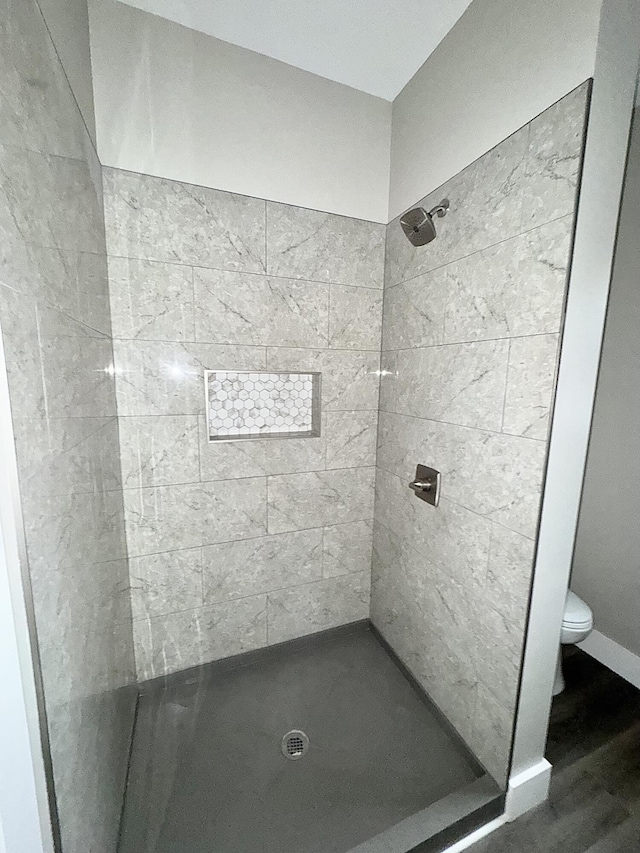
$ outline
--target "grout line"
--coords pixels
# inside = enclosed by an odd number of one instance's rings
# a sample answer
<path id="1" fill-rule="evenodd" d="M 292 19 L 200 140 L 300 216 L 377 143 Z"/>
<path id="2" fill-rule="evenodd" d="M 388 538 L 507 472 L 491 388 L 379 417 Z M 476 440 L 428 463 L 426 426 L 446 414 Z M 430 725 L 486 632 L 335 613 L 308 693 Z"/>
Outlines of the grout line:
<path id="1" fill-rule="evenodd" d="M 445 347 L 460 346 L 507 341 L 532 338 L 558 336 L 559 332 L 548 331 L 546 332 L 538 332 L 530 334 L 514 335 L 508 335 L 500 337 L 488 338 L 481 338 L 468 340 L 446 341 L 434 344 L 427 344 L 410 347 L 391 347 L 382 351 L 382 353 L 407 352 L 429 349 L 437 349 Z"/>
<path id="2" fill-rule="evenodd" d="M 473 426 L 444 421 L 433 418 L 429 418 L 411 414 L 381 409 L 380 414 L 397 416 L 398 417 L 411 418 L 415 420 L 454 427 L 497 436 L 506 436 L 540 444 L 546 444 L 548 439 L 539 439 L 527 436 L 509 433 L 493 430 L 483 427 Z"/>

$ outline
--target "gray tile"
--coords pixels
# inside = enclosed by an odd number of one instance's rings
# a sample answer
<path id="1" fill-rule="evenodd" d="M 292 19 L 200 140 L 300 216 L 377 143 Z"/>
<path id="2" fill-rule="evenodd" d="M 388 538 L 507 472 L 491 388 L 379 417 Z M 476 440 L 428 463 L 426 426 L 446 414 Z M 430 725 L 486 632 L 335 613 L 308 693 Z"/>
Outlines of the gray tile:
<path id="1" fill-rule="evenodd" d="M 191 610 L 203 605 L 202 564 L 200 547 L 130 558 L 129 565 L 132 613 L 134 620 L 142 620 L 149 617 L 165 615 L 180 611 Z"/>
<path id="2" fill-rule="evenodd" d="M 325 412 L 324 417 L 324 431 L 326 438 L 326 468 L 330 469 L 339 468 L 350 468 L 371 466 L 375 463 L 377 427 L 378 416 L 376 411 L 357 411 L 353 412 Z"/>
<path id="3" fill-rule="evenodd" d="M 267 598 L 268 626 L 269 644 L 277 643 L 366 618 L 369 610 L 370 572 L 364 572 L 322 580 L 306 585 L 269 593 Z"/>
<path id="4" fill-rule="evenodd" d="M 338 349 L 376 350 L 380 347 L 382 320 L 382 293 L 378 290 L 360 287 L 332 285 L 330 296 L 329 335 L 329 346 Z"/>
<path id="5" fill-rule="evenodd" d="M 108 418 L 67 418 L 42 420 L 14 418 L 13 422 L 18 460 L 21 489 L 27 494 L 56 495 L 121 489 L 122 482 L 118 457 L 118 426 L 116 417 Z"/>
<path id="6" fill-rule="evenodd" d="M 363 573 L 370 571 L 371 565 L 372 538 L 373 522 L 368 520 L 330 526 L 324 528 L 323 539 L 323 558 L 322 573 L 325 578 L 358 572 Z"/>
<path id="7" fill-rule="evenodd" d="M 509 363 L 502 431 L 507 433 L 545 440 L 548 434 L 555 382 L 559 340 L 557 335 L 542 335 L 531 337 L 515 338 L 510 342 Z"/>
<path id="8" fill-rule="evenodd" d="M 203 481 L 231 479 L 232 478 L 297 473 L 324 469 L 326 441 L 325 436 L 310 438 L 291 438 L 277 439 L 273 438 L 208 442 L 205 418 L 201 417 L 199 422 L 200 444 L 200 476 Z"/>
<path id="9" fill-rule="evenodd" d="M 168 415 L 159 417 L 132 416 L 119 418 L 120 450 L 123 486 L 127 488 L 198 482 L 200 478 L 198 417 L 194 415 Z"/>
<path id="10" fill-rule="evenodd" d="M 134 623 L 134 634 L 138 680 L 145 680 L 255 649 L 266 645 L 266 596 L 260 595 L 150 619 Z"/>
<path id="11" fill-rule="evenodd" d="M 526 188 L 523 201 L 522 216 L 522 228 L 529 228 L 574 212 L 589 88 L 588 80 L 545 111 L 531 122 L 526 169 Z"/>
<path id="12" fill-rule="evenodd" d="M 328 286 L 322 284 L 218 270 L 194 269 L 196 316 L 196 339 L 200 341 L 271 346 L 298 346 L 323 347 L 327 345 L 329 292 Z"/>
<path id="13" fill-rule="evenodd" d="M 116 257 L 110 257 L 108 263 L 113 335 L 118 338 L 130 339 L 177 341 L 195 341 L 194 322 L 193 275 L 191 268 L 179 265 Z"/>
<path id="14" fill-rule="evenodd" d="M 265 202 L 258 199 L 136 173 L 104 168 L 105 206 L 108 251 L 110 255 L 159 261 L 174 262 L 206 267 L 254 272 L 265 272 Z"/>
<path id="15" fill-rule="evenodd" d="M 450 284 L 449 268 L 443 268 L 416 277 L 408 281 L 386 289 L 384 299 L 383 350 L 401 349 L 435 345 L 443 343 L 444 315 Z"/>
<path id="16" fill-rule="evenodd" d="M 407 350 L 384 355 L 382 362 L 383 378 L 381 385 L 381 410 L 499 431 L 501 427 L 508 354 L 508 342 L 500 340 Z"/>
<path id="17" fill-rule="evenodd" d="M 486 600 L 512 624 L 524 631 L 526 623 L 530 589 L 533 575 L 533 568 L 536 543 L 534 539 L 525 537 L 498 524 L 492 524 L 490 549 L 486 580 L 483 589 Z"/>
<path id="18" fill-rule="evenodd" d="M 120 416 L 183 415 L 204 414 L 205 393 L 204 384 L 204 372 L 208 369 L 261 369 L 265 367 L 265 349 L 260 347 L 231 346 L 208 344 L 115 340 L 114 345 L 115 366 L 117 379 L 118 412 Z"/>
<path id="19" fill-rule="evenodd" d="M 343 522 L 370 519 L 373 512 L 373 468 L 358 469 L 344 469 L 329 471 L 268 477 L 268 533 L 278 533 L 337 524 Z"/>
<path id="20" fill-rule="evenodd" d="M 318 580 L 322 577 L 322 530 L 318 529 L 269 536 L 208 546 L 202 549 L 204 580 L 204 599 L 206 604 L 249 596 L 295 586 Z"/>
<path id="21" fill-rule="evenodd" d="M 254 478 L 185 485 L 175 485 L 125 490 L 124 497 L 129 555 L 134 556 L 195 547 L 229 540 L 264 535 L 266 531 L 266 486 L 264 478 Z"/>
<path id="22" fill-rule="evenodd" d="M 334 411 L 367 410 L 377 409 L 378 402 L 379 368 L 380 357 L 378 352 L 338 351 L 303 349 L 269 348 L 267 352 L 267 366 L 275 371 L 283 370 L 318 371 L 322 373 L 322 382 L 321 397 L 323 410 Z"/>
<path id="23" fill-rule="evenodd" d="M 455 262 L 439 272 L 447 279 L 449 292 L 445 315 L 444 342 L 468 341 L 559 332 L 561 323 L 571 236 L 572 217 L 565 217 Z M 389 292 L 396 293 L 396 287 Z"/>
<path id="24" fill-rule="evenodd" d="M 421 419 L 380 413 L 377 465 L 396 473 L 406 484 L 413 478 L 417 461 L 434 467 L 442 473 L 442 495 L 456 503 L 527 536 L 535 537 L 547 445 L 540 441 L 427 421 Z"/>
<path id="25" fill-rule="evenodd" d="M 383 288 L 384 241 L 384 226 L 374 223 L 283 204 L 268 202 L 267 207 L 267 254 L 268 272 L 272 275 L 356 286 Z"/>

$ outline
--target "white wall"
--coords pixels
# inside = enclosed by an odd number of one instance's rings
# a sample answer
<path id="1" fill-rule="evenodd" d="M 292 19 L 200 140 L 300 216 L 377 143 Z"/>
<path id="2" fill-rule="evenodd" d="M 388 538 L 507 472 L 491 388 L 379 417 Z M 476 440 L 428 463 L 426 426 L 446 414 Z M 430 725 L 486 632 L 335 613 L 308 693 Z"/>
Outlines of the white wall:
<path id="1" fill-rule="evenodd" d="M 111 0 L 92 0 L 89 7 L 99 155 L 105 165 L 380 222 L 387 222 L 391 103 Z"/>
<path id="2" fill-rule="evenodd" d="M 483 0 L 474 0 L 463 16 L 394 101 L 391 154 L 390 219 L 429 193 L 593 74 L 601 0 Z"/>
<path id="3" fill-rule="evenodd" d="M 603 348 L 573 569 L 572 588 L 593 607 L 596 630 L 640 656 L 640 451 L 640 249 L 640 106 L 635 112 Z"/>
<path id="4" fill-rule="evenodd" d="M 44 18 L 86 125 L 94 142 L 96 137 L 92 80 L 87 0 L 37 0 Z"/>

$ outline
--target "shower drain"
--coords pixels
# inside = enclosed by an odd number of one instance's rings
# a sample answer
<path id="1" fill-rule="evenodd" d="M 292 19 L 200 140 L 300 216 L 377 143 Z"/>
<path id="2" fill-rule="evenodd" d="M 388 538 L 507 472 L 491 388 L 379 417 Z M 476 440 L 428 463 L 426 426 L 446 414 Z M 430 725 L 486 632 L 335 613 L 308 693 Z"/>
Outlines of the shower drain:
<path id="1" fill-rule="evenodd" d="M 303 757 L 308 752 L 309 746 L 309 738 L 302 730 L 293 730 L 284 735 L 281 742 L 281 750 L 284 756 L 290 760 L 297 760 Z"/>

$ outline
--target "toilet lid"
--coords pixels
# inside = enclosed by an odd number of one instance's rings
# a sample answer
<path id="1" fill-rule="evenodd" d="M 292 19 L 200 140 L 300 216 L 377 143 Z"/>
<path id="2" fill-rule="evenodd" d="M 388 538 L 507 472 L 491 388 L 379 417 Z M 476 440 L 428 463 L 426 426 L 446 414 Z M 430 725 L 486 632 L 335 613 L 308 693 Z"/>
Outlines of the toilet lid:
<path id="1" fill-rule="evenodd" d="M 569 590 L 567 594 L 563 621 L 563 625 L 568 626 L 587 625 L 592 622 L 592 612 L 588 605 L 580 598 L 576 594 Z"/>

